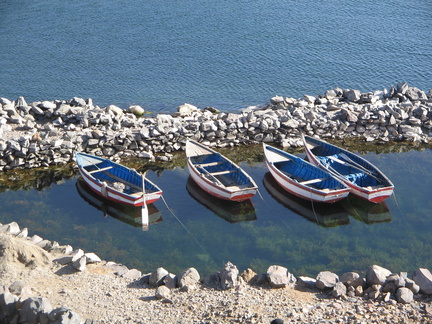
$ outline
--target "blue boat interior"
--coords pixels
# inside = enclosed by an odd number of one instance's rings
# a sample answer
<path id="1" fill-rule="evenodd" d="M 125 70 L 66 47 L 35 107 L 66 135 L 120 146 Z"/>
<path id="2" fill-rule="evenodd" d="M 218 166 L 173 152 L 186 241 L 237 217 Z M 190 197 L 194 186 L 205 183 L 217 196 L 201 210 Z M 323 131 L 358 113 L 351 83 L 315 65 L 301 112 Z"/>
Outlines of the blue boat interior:
<path id="1" fill-rule="evenodd" d="M 341 175 L 349 181 L 354 184 L 361 187 L 377 186 L 383 183 L 384 181 L 377 172 L 369 167 L 362 159 L 358 159 L 355 155 L 348 155 L 335 146 L 324 143 L 318 143 L 318 145 L 312 149 L 312 152 L 324 167 L 331 171 L 335 172 Z"/>
<path id="2" fill-rule="evenodd" d="M 122 166 L 111 162 L 111 161 L 102 160 L 100 163 L 88 165 L 84 166 L 84 169 L 88 171 L 92 176 L 102 182 L 106 182 L 110 186 L 116 188 L 115 183 L 123 183 L 125 186 L 122 191 L 127 194 L 133 194 L 138 192 L 142 192 L 142 176 L 134 170 Z M 146 180 L 145 183 L 145 189 L 146 193 L 159 191 L 159 189 L 150 182 Z"/>
<path id="3" fill-rule="evenodd" d="M 209 180 L 219 182 L 228 187 L 231 186 L 237 186 L 242 187 L 253 186 L 253 184 L 245 173 L 235 165 L 231 162 L 226 159 L 219 153 L 213 153 L 215 154 L 198 155 L 200 156 L 191 157 L 191 161 L 196 167 L 198 171 L 206 176 Z"/>
<path id="4" fill-rule="evenodd" d="M 307 181 L 311 181 L 307 186 L 317 189 L 322 190 L 327 188 L 332 190 L 337 189 L 342 189 L 346 187 L 342 183 L 338 181 L 326 172 L 315 167 L 307 163 L 303 160 L 297 157 L 294 157 L 287 161 L 274 162 L 273 165 L 283 173 L 292 179 L 300 183 Z M 322 179 L 321 181 L 313 182 L 311 182 L 315 179 Z"/>

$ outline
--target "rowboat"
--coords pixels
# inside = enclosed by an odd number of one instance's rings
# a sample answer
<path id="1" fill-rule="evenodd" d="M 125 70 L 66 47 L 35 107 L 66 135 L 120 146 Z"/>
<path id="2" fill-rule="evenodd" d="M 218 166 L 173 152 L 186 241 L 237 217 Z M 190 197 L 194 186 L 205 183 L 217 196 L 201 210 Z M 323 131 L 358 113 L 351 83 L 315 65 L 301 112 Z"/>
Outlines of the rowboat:
<path id="1" fill-rule="evenodd" d="M 358 155 L 319 139 L 303 135 L 302 136 L 308 160 L 313 164 L 327 170 L 350 187 L 352 194 L 364 199 L 376 203 L 380 203 L 393 194 L 394 186 L 390 180 L 374 165 L 365 159 Z"/>
<path id="2" fill-rule="evenodd" d="M 290 193 L 301 198 L 317 202 L 333 203 L 347 197 L 351 190 L 342 182 L 337 179 L 328 172 L 319 168 L 296 156 L 284 151 L 263 143 L 265 162 L 270 172 L 280 186 Z"/>
<path id="3" fill-rule="evenodd" d="M 256 193 L 258 188 L 253 179 L 240 167 L 221 154 L 199 143 L 189 139 L 186 144 L 186 153 L 188 168 L 192 179 L 205 191 L 218 198 L 233 201 L 243 201 L 252 198 Z"/>
<path id="4" fill-rule="evenodd" d="M 349 197 L 333 204 L 323 203 L 318 203 L 303 199 L 296 196 L 283 189 L 269 172 L 267 172 L 263 179 L 264 186 L 268 192 L 275 200 L 277 202 L 292 212 L 292 214 L 298 215 L 309 221 L 317 224 L 323 227 L 336 227 L 349 224 L 350 222 L 349 214 L 344 209 L 341 204 L 342 202 L 346 201 Z M 283 216 L 290 216 L 290 212 Z"/>
<path id="5" fill-rule="evenodd" d="M 119 220 L 134 227 L 140 228 L 144 230 L 148 230 L 148 225 L 151 225 L 162 222 L 162 214 L 153 203 L 147 205 L 149 218 L 148 224 L 146 227 L 145 220 L 143 223 L 141 208 L 115 202 L 109 200 L 94 192 L 86 183 L 83 178 L 77 178 L 76 187 L 79 195 L 90 205 L 94 207 L 102 213 L 103 217 L 111 217 Z"/>
<path id="6" fill-rule="evenodd" d="M 247 221 L 253 221 L 257 219 L 256 211 L 251 199 L 245 200 L 241 202 L 233 201 L 229 201 L 217 198 L 201 189 L 193 179 L 189 176 L 187 181 L 186 188 L 191 197 L 211 211 L 220 218 L 222 218 L 230 223 L 235 223 Z"/>
<path id="7" fill-rule="evenodd" d="M 143 206 L 144 200 L 146 205 L 156 201 L 162 196 L 162 190 L 152 182 L 140 174 L 135 170 L 124 166 L 107 159 L 80 152 L 75 154 L 77 164 L 82 177 L 90 188 L 95 192 L 103 197 L 116 202 L 134 206 Z M 143 183 L 145 183 L 145 194 L 143 191 Z"/>

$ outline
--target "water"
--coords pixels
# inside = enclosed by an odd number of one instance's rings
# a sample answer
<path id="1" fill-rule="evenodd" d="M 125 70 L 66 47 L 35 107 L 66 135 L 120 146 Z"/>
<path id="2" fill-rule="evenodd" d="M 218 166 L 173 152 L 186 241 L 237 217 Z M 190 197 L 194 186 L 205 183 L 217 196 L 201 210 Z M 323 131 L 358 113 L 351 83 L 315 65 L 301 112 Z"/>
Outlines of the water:
<path id="1" fill-rule="evenodd" d="M 426 91 L 431 88 L 432 72 L 430 68 L 432 31 L 431 2 L 422 0 L 404 1 L 340 1 L 250 0 L 228 1 L 191 0 L 181 1 L 154 0 L 125 2 L 98 0 L 83 3 L 78 1 L 24 1 L 2 0 L 0 6 L 0 96 L 12 99 L 23 96 L 29 101 L 91 97 L 98 106 L 113 104 L 125 108 L 134 103 L 156 112 L 171 113 L 185 101 L 201 108 L 212 106 L 224 111 L 265 103 L 275 94 L 297 98 L 305 94 L 318 95 L 335 86 L 373 92 L 402 81 Z M 310 208 L 303 217 L 288 208 L 268 192 L 262 183 L 266 170 L 262 163 L 242 164 L 260 185 L 264 200 L 253 198 L 255 214 L 247 211 L 244 221 L 231 223 L 206 207 L 186 190 L 188 172 L 183 168 L 148 174 L 164 189 L 166 199 L 174 214 L 160 201 L 155 204 L 162 216 L 162 221 L 151 225 L 148 232 L 109 216 L 87 203 L 78 193 L 75 178 L 41 191 L 31 189 L 0 193 L 0 223 L 16 220 L 34 234 L 97 253 L 103 258 L 125 263 L 148 272 L 161 265 L 175 273 L 193 265 L 203 272 L 217 271 L 226 261 L 232 261 L 240 268 L 252 267 L 255 271 L 265 271 L 270 264 L 282 264 L 298 275 L 315 275 L 317 271 L 325 269 L 336 271 L 362 270 L 375 262 L 394 271 L 430 267 L 430 182 L 431 151 L 382 154 L 368 153 L 367 157 L 387 173 L 396 185 L 396 196 L 388 200 L 389 217 L 384 213 L 379 214 L 382 222 L 374 223 L 370 215 L 341 206 L 329 217 L 320 216 L 326 212 L 314 209 L 318 224 L 310 216 Z"/>
<path id="2" fill-rule="evenodd" d="M 22 1 L 2 0 L 0 4 L 0 96 L 13 100 L 22 95 L 29 101 L 40 100 L 69 99 L 75 96 L 94 99 L 94 103 L 100 106 L 115 104 L 125 108 L 135 103 L 156 112 L 174 112 L 181 103 L 188 102 L 201 108 L 212 106 L 225 111 L 263 103 L 276 94 L 298 98 L 305 94 L 318 95 L 337 86 L 368 91 L 381 90 L 402 81 L 426 91 L 431 88 L 432 71 L 429 67 L 432 60 L 431 47 L 432 31 L 431 2 L 422 0 L 407 1 L 397 0 L 390 1 L 378 0 L 343 1 L 249 0 L 230 1 L 190 0 L 183 1 L 151 0 L 144 1 L 134 0 L 125 2 L 98 0 L 83 3 L 78 1 Z"/>
<path id="3" fill-rule="evenodd" d="M 252 199 L 253 205 L 244 204 L 237 207 L 207 196 L 189 181 L 189 172 L 184 167 L 148 173 L 149 178 L 163 188 L 165 198 L 170 209 L 160 200 L 156 202 L 151 210 L 151 224 L 148 231 L 144 231 L 129 218 L 121 220 L 104 214 L 113 215 L 112 210 L 101 210 L 90 204 L 78 190 L 76 177 L 54 183 L 44 190 L 27 189 L 14 191 L 10 190 L 0 194 L 0 223 L 16 221 L 23 227 L 28 227 L 31 235 L 37 234 L 43 237 L 96 253 L 104 259 L 124 263 L 130 267 L 135 267 L 144 272 L 150 272 L 160 266 L 174 273 L 178 273 L 188 267 L 196 267 L 204 276 L 217 271 L 228 261 L 233 262 L 241 271 L 249 267 L 259 273 L 264 273 L 271 264 L 286 266 L 295 275 L 316 276 L 319 271 L 328 270 L 337 272 L 354 271 L 364 272 L 370 265 L 377 264 L 395 271 L 413 271 L 419 267 L 432 268 L 430 229 L 432 225 L 430 195 L 432 176 L 428 171 L 432 166 L 432 150 L 397 153 L 383 153 L 367 152 L 364 156 L 379 167 L 395 184 L 395 195 L 386 200 L 386 205 L 377 205 L 351 199 L 329 207 L 312 206 L 281 192 L 272 180 L 263 162 L 241 163 L 242 167 L 256 180 L 263 198 L 256 196 Z"/>

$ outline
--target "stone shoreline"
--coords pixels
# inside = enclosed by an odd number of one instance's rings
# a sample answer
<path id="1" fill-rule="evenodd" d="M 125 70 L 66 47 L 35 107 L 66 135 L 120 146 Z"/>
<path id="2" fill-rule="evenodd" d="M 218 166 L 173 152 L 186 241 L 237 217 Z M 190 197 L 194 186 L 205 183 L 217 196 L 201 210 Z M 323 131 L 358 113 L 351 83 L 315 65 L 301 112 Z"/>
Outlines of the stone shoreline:
<path id="1" fill-rule="evenodd" d="M 169 160 L 172 152 L 183 150 L 187 139 L 192 138 L 208 145 L 220 147 L 263 142 L 272 142 L 285 147 L 301 147 L 299 137 L 300 131 L 323 138 L 359 138 L 365 141 L 409 141 L 427 143 L 432 135 L 432 89 L 428 93 L 400 82 L 396 87 L 374 92 L 362 93 L 357 90 L 335 88 L 317 96 L 306 95 L 299 99 L 274 96 L 268 103 L 258 107 L 250 107 L 238 113 L 220 112 L 210 106 L 202 110 L 190 104 L 181 105 L 175 114 L 159 114 L 154 117 L 145 117 L 146 111 L 141 106 L 131 106 L 125 109 L 112 105 L 102 108 L 94 105 L 92 99 L 74 98 L 70 100 L 40 101 L 29 103 L 22 96 L 14 101 L 0 97 L 0 171 L 16 168 L 34 168 L 73 162 L 75 150 L 112 158 L 132 156 L 163 161 Z"/>
<path id="2" fill-rule="evenodd" d="M 44 239 L 36 235 L 30 237 L 26 228 L 22 229 L 14 222 L 0 226 L 0 274 L 3 282 L 0 288 L 0 323 L 44 324 L 149 323 L 271 323 L 297 322 L 320 323 L 428 323 L 432 322 L 432 309 L 430 296 L 432 292 L 432 274 L 426 269 L 418 269 L 410 279 L 407 273 L 396 274 L 375 264 L 367 269 L 364 276 L 354 272 L 348 272 L 340 275 L 327 271 L 322 271 L 314 278 L 295 276 L 282 266 L 270 265 L 266 274 L 255 274 L 251 268 L 240 273 L 236 266 L 229 262 L 219 271 L 202 278 L 194 268 L 188 268 L 176 276 L 161 267 L 145 275 L 136 269 L 128 269 L 125 265 L 103 261 L 94 254 Z"/>

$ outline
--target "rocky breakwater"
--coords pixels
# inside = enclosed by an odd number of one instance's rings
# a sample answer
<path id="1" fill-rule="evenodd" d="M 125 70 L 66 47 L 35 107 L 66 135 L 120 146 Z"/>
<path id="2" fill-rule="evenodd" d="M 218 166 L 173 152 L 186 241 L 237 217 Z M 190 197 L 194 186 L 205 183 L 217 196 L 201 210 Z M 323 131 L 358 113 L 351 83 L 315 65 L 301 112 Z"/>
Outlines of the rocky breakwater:
<path id="1" fill-rule="evenodd" d="M 133 105 L 125 109 L 112 105 L 102 108 L 94 105 L 91 99 L 74 98 L 70 100 L 40 101 L 29 103 L 22 96 L 14 101 L 0 97 L 0 171 L 18 167 L 29 168 L 72 162 L 74 150 L 110 157 L 133 156 L 150 159 L 169 160 L 172 152 L 184 149 L 184 144 L 189 137 L 210 145 L 221 146 L 266 142 L 273 142 L 286 146 L 300 146 L 299 135 L 301 131 L 314 136 L 337 138 L 357 137 L 367 141 L 404 140 L 422 142 L 428 142 L 431 135 L 432 101 L 432 89 L 427 93 L 404 82 L 385 90 L 365 93 L 357 90 L 336 88 L 326 91 L 324 95 L 315 96 L 307 95 L 299 99 L 274 96 L 268 103 L 258 107 L 250 107 L 238 113 L 221 112 L 209 107 L 202 110 L 189 104 L 181 105 L 175 114 L 159 114 L 154 117 L 146 117 L 144 108 Z"/>

